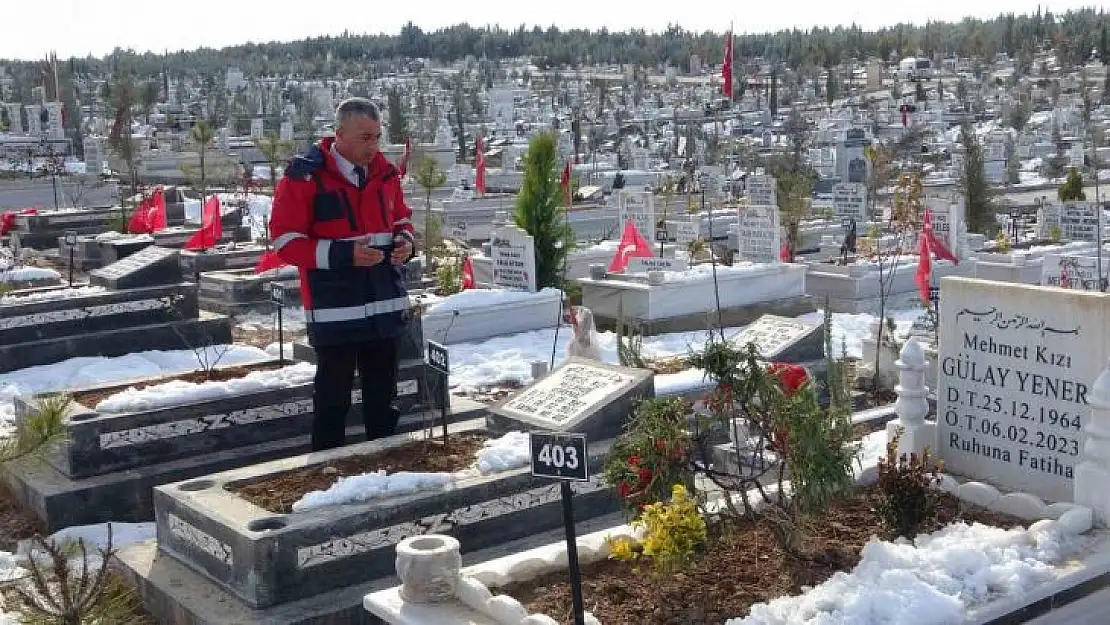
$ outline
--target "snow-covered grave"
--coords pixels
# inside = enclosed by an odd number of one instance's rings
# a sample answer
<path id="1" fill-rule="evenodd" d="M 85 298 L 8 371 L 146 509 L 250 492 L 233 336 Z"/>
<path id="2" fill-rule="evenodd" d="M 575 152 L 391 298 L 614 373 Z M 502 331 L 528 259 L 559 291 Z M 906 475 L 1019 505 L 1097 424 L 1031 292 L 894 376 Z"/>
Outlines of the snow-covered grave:
<path id="1" fill-rule="evenodd" d="M 1004 492 L 986 482 L 964 481 L 945 474 L 937 487 L 966 501 L 1031 522 L 1027 528 L 1005 529 L 959 522 L 910 542 L 873 539 L 863 550 L 859 565 L 797 595 L 754 605 L 749 613 L 726 621 L 730 625 L 791 625 L 798 622 L 887 623 L 900 625 L 983 624 L 1018 613 L 1028 605 L 1059 595 L 1110 570 L 1110 537 L 1102 528 L 1110 514 L 1101 484 L 1110 476 L 1110 462 L 1088 445 L 1082 456 L 1072 498 L 1051 504 L 1025 492 Z M 453 537 L 433 535 L 404 541 L 397 548 L 401 586 L 368 594 L 363 601 L 367 610 L 390 625 L 508 625 L 521 622 L 552 623 L 551 615 L 531 615 L 518 600 L 493 591 L 516 582 L 526 582 L 547 574 L 567 571 L 565 541 L 462 568 L 457 560 L 443 555 L 460 547 Z M 909 340 L 900 354 L 897 420 L 864 439 L 856 476 L 864 485 L 877 479 L 876 464 L 891 436 L 902 431 L 901 450 L 943 449 L 944 424 L 924 422 L 929 409 L 924 381 L 925 357 L 916 340 Z M 639 538 L 638 529 L 625 524 L 578 538 L 579 562 L 586 567 L 610 556 L 608 537 Z M 1094 425 L 1086 433 L 1104 438 L 1110 419 L 1110 367 L 1093 384 Z M 432 600 L 424 591 L 431 577 L 447 581 L 448 597 Z"/>
<path id="2" fill-rule="evenodd" d="M 620 241 L 603 241 L 590 245 L 586 245 L 572 249 L 568 255 L 566 277 L 572 280 L 578 280 L 590 276 L 592 265 L 608 266 L 617 250 Z M 493 277 L 493 267 L 491 255 L 484 251 L 479 255 L 471 256 L 475 282 L 479 287 L 488 288 L 494 286 Z M 668 243 L 660 246 L 656 243 L 655 248 L 657 255 L 661 247 L 663 257 L 675 258 L 679 246 Z"/>
<path id="3" fill-rule="evenodd" d="M 123 492 L 215 471 L 305 451 L 312 421 L 314 364 L 306 363 L 279 365 L 272 355 L 258 350 L 254 362 L 233 361 L 230 368 L 221 367 L 223 354 L 238 348 L 221 347 L 198 358 L 199 372 L 182 379 L 174 375 L 88 386 L 72 390 L 73 401 L 68 408 L 66 437 L 49 456 L 47 466 L 21 465 L 11 471 L 24 489 L 45 502 L 43 515 L 50 523 L 53 514 L 75 514 L 75 510 L 61 512 L 74 496 L 104 496 L 103 504 L 80 511 L 83 521 L 148 517 L 152 506 L 148 497 L 122 497 Z M 428 418 L 420 391 L 427 380 L 421 361 L 416 368 L 402 369 L 397 386 L 398 408 L 402 410 L 401 432 L 420 428 Z M 460 420 L 481 407 L 461 398 L 452 402 L 450 420 Z M 16 421 L 36 411 L 37 399 L 15 397 Z M 361 425 L 361 390 L 353 390 L 349 426 Z"/>
<path id="4" fill-rule="evenodd" d="M 0 371 L 56 362 L 76 356 L 121 355 L 134 351 L 187 348 L 230 342 L 230 324 L 228 318 L 199 310 L 195 285 L 182 283 L 177 250 L 149 247 L 122 261 L 91 272 L 90 285 L 101 290 L 64 288 L 9 293 L 0 304 Z"/>
<path id="5" fill-rule="evenodd" d="M 797 264 L 739 262 L 731 266 L 704 264 L 695 265 L 679 271 L 610 273 L 581 280 L 583 305 L 593 311 L 600 327 L 613 327 L 620 317 L 639 326 L 646 335 L 686 330 L 703 329 L 717 323 L 714 311 L 719 298 L 722 325 L 731 326 L 745 324 L 766 313 L 794 316 L 814 310 L 814 303 L 806 295 L 806 267 Z"/>
<path id="6" fill-rule="evenodd" d="M 1051 262 L 1046 262 L 1049 257 L 1090 252 L 1094 254 L 1096 245 L 1082 241 L 1069 243 L 1036 245 L 1003 253 L 999 252 L 977 252 L 974 277 L 994 281 L 1027 284 L 1042 284 L 1043 273 L 1060 268 Z"/>
<path id="7" fill-rule="evenodd" d="M 847 265 L 824 263 L 811 263 L 807 265 L 806 284 L 807 293 L 821 303 L 828 297 L 832 310 L 838 312 L 874 314 L 878 312 L 880 300 L 880 267 L 877 261 L 859 259 Z M 888 285 L 887 306 L 908 307 L 915 299 L 919 299 L 919 288 L 914 280 L 918 265 L 917 254 L 901 254 L 896 263 L 893 254 L 883 260 L 882 273 L 883 283 Z M 946 276 L 965 276 L 974 275 L 977 262 L 975 258 L 962 258 L 957 266 L 950 262 L 933 258 L 932 263 L 933 282 L 937 283 Z"/>
<path id="8" fill-rule="evenodd" d="M 491 438 L 472 461 L 461 457 L 459 469 L 443 473 L 372 473 L 339 477 L 329 488 L 305 494 L 281 514 L 248 500 L 240 489 L 295 471 L 335 464 L 443 435 L 439 428 L 243 468 L 155 488 L 158 543 L 124 548 L 118 559 L 145 591 L 164 593 L 174 582 L 144 566 L 155 554 L 170 558 L 177 568 L 176 578 L 190 584 L 203 584 L 206 594 L 250 613 L 261 622 L 277 622 L 290 605 L 315 597 L 307 611 L 319 619 L 360 609 L 361 590 L 367 582 L 392 576 L 394 547 L 404 537 L 448 530 L 475 551 L 562 526 L 559 485 L 530 475 L 527 433 L 488 434 L 482 418 L 450 425 L 447 438 L 486 433 Z M 574 485 L 576 517 L 584 519 L 616 512 L 616 500 L 598 479 Z M 195 614 L 205 609 L 200 595 L 174 593 L 165 610 Z M 605 447 L 591 444 L 589 463 L 600 467 Z"/>
<path id="9" fill-rule="evenodd" d="M 1045 254 L 1042 264 L 1039 284 L 1043 286 L 1052 286 L 1077 290 L 1096 291 L 1110 279 L 1110 247 L 1103 246 L 1101 258 L 1096 248 L 1092 247 L 1077 251 L 1059 252 L 1050 252 Z"/>

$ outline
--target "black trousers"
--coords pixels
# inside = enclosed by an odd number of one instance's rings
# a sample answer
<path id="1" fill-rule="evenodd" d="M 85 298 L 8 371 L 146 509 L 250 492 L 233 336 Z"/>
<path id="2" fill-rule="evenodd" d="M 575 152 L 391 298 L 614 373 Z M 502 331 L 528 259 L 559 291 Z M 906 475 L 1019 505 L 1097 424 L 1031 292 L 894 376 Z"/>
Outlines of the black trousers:
<path id="1" fill-rule="evenodd" d="M 313 399 L 315 412 L 311 437 L 312 449 L 316 451 L 343 446 L 345 439 L 345 421 L 351 406 L 354 374 L 357 368 L 361 383 L 363 420 L 368 441 L 393 435 L 400 415 L 392 404 L 395 398 L 398 373 L 396 340 L 381 340 L 315 348 L 317 359 Z"/>

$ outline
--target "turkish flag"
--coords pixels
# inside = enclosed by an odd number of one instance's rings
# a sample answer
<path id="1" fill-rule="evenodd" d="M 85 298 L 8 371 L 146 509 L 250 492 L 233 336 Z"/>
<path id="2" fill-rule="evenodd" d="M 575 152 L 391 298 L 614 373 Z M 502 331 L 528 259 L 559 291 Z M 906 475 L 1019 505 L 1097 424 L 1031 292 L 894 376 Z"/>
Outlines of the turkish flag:
<path id="1" fill-rule="evenodd" d="M 157 186 L 153 195 L 147 203 L 147 212 L 146 223 L 149 232 L 153 233 L 161 230 L 167 227 L 166 207 L 163 186 Z"/>
<path id="2" fill-rule="evenodd" d="M 793 262 L 792 253 L 789 242 L 785 242 L 782 246 L 779 253 L 779 258 L 781 262 L 786 263 Z"/>
<path id="3" fill-rule="evenodd" d="M 486 184 L 485 180 L 486 170 L 483 141 L 481 137 L 476 138 L 475 177 L 475 188 L 478 193 L 484 195 L 486 191 Z"/>
<path id="4" fill-rule="evenodd" d="M 476 288 L 473 272 L 472 262 L 470 256 L 467 256 L 463 262 L 461 272 L 461 289 L 464 290 Z"/>
<path id="5" fill-rule="evenodd" d="M 568 158 L 561 177 L 561 184 L 565 197 L 568 209 L 572 204 L 571 181 L 571 166 L 570 161 Z"/>
<path id="6" fill-rule="evenodd" d="M 144 198 L 137 207 L 133 210 L 127 226 L 128 233 L 133 234 L 147 234 L 152 232 L 150 221 L 151 214 L 154 208 L 152 198 Z"/>
<path id="7" fill-rule="evenodd" d="M 261 273 L 287 265 L 279 256 L 275 250 L 268 250 L 261 255 L 254 269 L 254 273 Z"/>
<path id="8" fill-rule="evenodd" d="M 629 258 L 653 258 L 654 254 L 651 244 L 647 242 L 632 222 L 628 220 L 625 224 L 620 243 L 608 269 L 609 272 L 617 273 L 622 272 L 627 268 Z"/>
<path id="9" fill-rule="evenodd" d="M 222 235 L 221 209 L 220 200 L 214 195 L 209 197 L 202 210 L 202 227 L 185 243 L 184 250 L 203 250 L 215 247 Z"/>
<path id="10" fill-rule="evenodd" d="M 723 94 L 731 101 L 733 98 L 733 34 L 731 28 L 726 35 L 724 47 L 724 58 L 722 68 Z"/>
<path id="11" fill-rule="evenodd" d="M 922 301 L 927 304 L 929 301 L 929 291 L 931 275 L 931 257 L 928 240 L 927 236 L 920 237 L 919 250 L 919 262 L 917 271 L 915 275 L 915 282 L 918 286 Z"/>
<path id="12" fill-rule="evenodd" d="M 935 234 L 931 222 L 931 211 L 927 208 L 924 213 L 923 235 L 927 242 L 929 250 L 940 259 L 949 261 L 958 266 L 959 260 Z"/>

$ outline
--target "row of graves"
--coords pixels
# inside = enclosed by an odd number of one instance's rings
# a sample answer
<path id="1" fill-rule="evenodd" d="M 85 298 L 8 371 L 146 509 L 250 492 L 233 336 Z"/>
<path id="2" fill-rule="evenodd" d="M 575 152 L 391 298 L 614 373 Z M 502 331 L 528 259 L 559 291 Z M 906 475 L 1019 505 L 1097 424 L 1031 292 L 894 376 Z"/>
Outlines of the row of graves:
<path id="1" fill-rule="evenodd" d="M 214 472 L 153 487 L 157 541 L 122 548 L 118 557 L 125 575 L 139 587 L 147 607 L 164 623 L 295 623 L 362 622 L 499 625 L 564 622 L 530 612 L 499 588 L 553 573 L 566 574 L 574 586 L 589 578 L 592 565 L 606 558 L 605 536 L 633 535 L 618 515 L 618 500 L 601 476 L 603 463 L 637 402 L 655 395 L 652 372 L 570 357 L 563 365 L 485 411 L 392 438 Z M 966 599 L 966 623 L 987 623 L 1008 615 L 1042 611 L 1083 596 L 1109 569 L 1110 540 L 1103 529 L 1110 512 L 1102 490 L 1110 465 L 1097 451 L 1110 410 L 1110 373 L 1104 373 L 1108 343 L 1098 336 L 1109 320 L 1110 304 L 1095 294 L 950 277 L 941 281 L 941 374 L 931 410 L 920 345 L 913 339 L 900 350 L 898 404 L 852 420 L 888 420 L 887 439 L 900 432 L 900 449 L 920 453 L 928 445 L 947 465 L 936 487 L 969 503 L 1023 520 L 1030 545 L 1049 538 L 1067 543 L 1069 559 L 1038 573 L 1037 584 Z M 746 336 L 778 360 L 820 357 L 811 330 L 765 318 Z M 407 449 L 455 457 L 457 464 L 437 465 L 437 472 L 407 474 L 357 473 Z M 752 453 L 740 439 L 718 445 L 710 462 L 739 471 L 751 470 L 743 453 Z M 447 351 L 433 340 L 423 346 L 425 362 L 437 373 L 449 370 Z M 289 490 L 295 476 L 321 475 L 332 479 Z M 568 537 L 545 545 L 528 539 L 562 528 Z M 575 525 L 600 522 L 606 530 L 578 537 Z M 859 480 L 875 479 L 875 457 L 864 460 Z"/>

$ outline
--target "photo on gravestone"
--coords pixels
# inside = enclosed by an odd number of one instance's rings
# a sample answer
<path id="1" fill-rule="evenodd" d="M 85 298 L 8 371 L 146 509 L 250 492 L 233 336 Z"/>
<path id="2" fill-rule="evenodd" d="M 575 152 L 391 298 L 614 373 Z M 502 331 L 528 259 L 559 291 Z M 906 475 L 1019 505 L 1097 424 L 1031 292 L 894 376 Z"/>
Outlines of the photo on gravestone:
<path id="1" fill-rule="evenodd" d="M 774 315 L 764 315 L 731 338 L 730 342 L 741 348 L 750 343 L 755 343 L 764 358 L 773 361 L 796 363 L 822 359 L 824 351 L 822 325 Z"/>
<path id="2" fill-rule="evenodd" d="M 533 238 L 523 230 L 514 226 L 503 226 L 492 230 L 490 239 L 493 281 L 495 285 L 507 288 L 533 292 L 537 290 L 535 248 Z"/>
<path id="3" fill-rule="evenodd" d="M 594 440 L 602 440 L 616 436 L 621 430 L 625 419 L 637 401 L 654 395 L 653 373 L 649 370 L 635 369 L 573 357 L 558 368 L 532 385 L 519 391 L 491 409 L 488 421 L 492 429 L 499 431 L 534 429 L 582 433 Z"/>
<path id="4" fill-rule="evenodd" d="M 781 244 L 781 224 L 778 206 L 753 205 L 739 208 L 737 229 L 740 258 L 755 263 L 778 263 Z"/>
<path id="5" fill-rule="evenodd" d="M 1099 294 L 962 278 L 942 278 L 941 318 L 937 398 L 937 453 L 953 474 L 992 483 L 1002 489 L 1026 492 L 1053 502 L 1071 501 L 1074 473 L 1085 438 L 1082 427 L 1091 414 L 1086 401 L 1090 385 L 1104 367 L 1108 353 L 1110 302 Z"/>
<path id="6" fill-rule="evenodd" d="M 182 283 L 182 275 L 180 265 L 180 250 L 149 246 L 123 259 L 90 272 L 90 283 L 94 286 L 100 286 L 113 289 L 126 289 Z"/>

